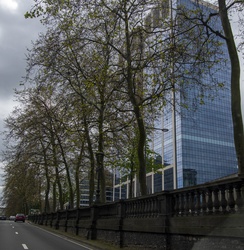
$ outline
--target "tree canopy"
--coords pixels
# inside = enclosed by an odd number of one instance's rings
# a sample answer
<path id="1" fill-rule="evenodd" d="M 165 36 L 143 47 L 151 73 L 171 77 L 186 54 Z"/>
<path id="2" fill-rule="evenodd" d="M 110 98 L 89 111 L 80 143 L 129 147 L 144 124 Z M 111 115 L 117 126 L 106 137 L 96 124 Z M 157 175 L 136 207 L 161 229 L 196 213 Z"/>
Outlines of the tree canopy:
<path id="1" fill-rule="evenodd" d="M 222 43 L 227 40 L 227 34 L 215 29 L 215 22 L 221 12 L 207 13 L 203 5 L 197 3 L 191 11 L 180 6 L 171 6 L 168 1 L 147 1 L 127 0 L 111 1 L 101 0 L 79 1 L 67 0 L 61 1 L 36 1 L 32 9 L 26 13 L 25 18 L 40 17 L 47 30 L 40 36 L 28 53 L 24 90 L 16 92 L 16 96 L 21 106 L 15 109 L 6 121 L 7 130 L 6 139 L 10 143 L 4 155 L 6 179 L 4 198 L 7 205 L 11 205 L 13 192 L 16 187 L 21 191 L 22 187 L 14 183 L 17 174 L 23 176 L 24 180 L 36 180 L 30 183 L 30 188 L 23 190 L 22 210 L 39 206 L 44 211 L 63 209 L 68 201 L 70 207 L 79 206 L 80 188 L 81 180 L 89 178 L 89 204 L 93 204 L 95 187 L 96 171 L 95 152 L 103 152 L 105 156 L 101 166 L 101 202 L 106 200 L 105 192 L 111 177 L 111 169 L 118 167 L 126 168 L 131 176 L 137 171 L 139 178 L 141 195 L 145 195 L 147 191 L 146 182 L 146 174 L 148 162 L 146 155 L 147 141 L 151 133 L 146 127 L 153 127 L 155 121 L 160 118 L 162 108 L 167 104 L 172 104 L 172 93 L 180 93 L 183 98 L 177 101 L 177 105 L 187 107 L 186 90 L 190 88 L 197 89 L 195 97 L 201 105 L 206 95 L 209 95 L 224 86 L 214 75 L 220 69 L 223 58 Z M 212 81 L 210 85 L 205 84 L 205 77 L 211 77 Z M 239 86 L 236 79 L 235 86 Z"/>

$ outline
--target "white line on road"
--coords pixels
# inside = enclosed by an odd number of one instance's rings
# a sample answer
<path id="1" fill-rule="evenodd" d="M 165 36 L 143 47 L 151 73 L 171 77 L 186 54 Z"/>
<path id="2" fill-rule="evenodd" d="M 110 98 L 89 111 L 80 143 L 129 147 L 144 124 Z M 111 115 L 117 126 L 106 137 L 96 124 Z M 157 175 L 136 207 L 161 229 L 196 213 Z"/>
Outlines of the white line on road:
<path id="1" fill-rule="evenodd" d="M 18 234 L 18 232 L 15 232 L 15 234 Z"/>
<path id="2" fill-rule="evenodd" d="M 29 248 L 25 245 L 27 244 L 22 244 L 22 245 L 24 249 L 28 249 Z"/>

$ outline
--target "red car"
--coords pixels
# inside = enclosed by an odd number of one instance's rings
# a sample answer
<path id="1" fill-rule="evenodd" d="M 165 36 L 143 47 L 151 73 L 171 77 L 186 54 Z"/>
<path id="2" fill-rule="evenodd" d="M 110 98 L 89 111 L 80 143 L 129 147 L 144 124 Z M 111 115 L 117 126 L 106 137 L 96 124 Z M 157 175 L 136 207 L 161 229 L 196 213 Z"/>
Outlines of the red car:
<path id="1" fill-rule="evenodd" d="M 16 214 L 15 218 L 15 222 L 20 221 L 25 222 L 25 215 L 23 214 Z"/>

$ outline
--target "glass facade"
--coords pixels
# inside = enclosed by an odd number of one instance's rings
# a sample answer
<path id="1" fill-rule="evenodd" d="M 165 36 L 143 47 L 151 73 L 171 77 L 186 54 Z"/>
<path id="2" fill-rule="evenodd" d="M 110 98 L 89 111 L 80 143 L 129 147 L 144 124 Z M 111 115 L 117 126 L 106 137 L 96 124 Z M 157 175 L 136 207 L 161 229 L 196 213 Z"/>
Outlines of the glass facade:
<path id="1" fill-rule="evenodd" d="M 164 164 L 166 168 L 169 164 L 173 167 L 164 171 L 164 189 L 172 189 L 174 158 L 174 142 L 176 145 L 177 188 L 199 184 L 229 175 L 237 172 L 237 162 L 233 138 L 233 127 L 232 123 L 230 89 L 219 90 L 219 96 L 212 100 L 205 101 L 205 104 L 199 106 L 196 111 L 181 108 L 180 113 L 176 112 L 176 118 L 174 123 L 172 118 L 173 112 L 168 110 L 163 117 L 163 127 L 167 128 L 169 131 L 164 134 L 161 139 L 156 137 L 154 139 L 158 141 L 155 145 L 157 153 L 163 154 Z M 229 79 L 229 74 L 223 73 L 224 80 Z M 176 141 L 173 140 L 174 127 L 176 132 Z M 163 140 L 162 145 L 158 142 Z"/>
<path id="2" fill-rule="evenodd" d="M 175 116 L 172 110 L 172 106 L 166 107 L 162 117 L 162 121 L 158 121 L 155 125 L 156 127 L 167 128 L 169 131 L 160 136 L 155 134 L 153 146 L 155 151 L 162 156 L 165 167 L 164 174 L 164 189 L 173 189 L 173 170 L 176 164 L 177 174 L 177 188 L 199 184 L 229 175 L 237 172 L 237 161 L 234 147 L 231 108 L 230 73 L 230 68 L 228 62 L 228 55 L 224 44 L 220 47 L 227 62 L 223 61 L 222 70 L 219 70 L 219 65 L 214 66 L 209 74 L 204 75 L 203 84 L 206 86 L 214 86 L 213 78 L 218 82 L 224 83 L 224 87 L 217 90 L 214 94 L 214 98 L 207 98 L 213 95 L 212 90 L 208 89 L 200 89 L 199 86 L 184 86 L 184 91 L 180 90 L 173 101 L 176 106 Z M 192 1 L 186 0 L 178 1 L 193 8 Z M 196 97 L 201 95 L 200 91 L 204 91 L 202 96 L 202 105 Z M 215 22 L 216 27 L 221 30 L 220 19 Z M 183 102 L 187 104 L 187 108 L 176 105 Z M 184 97 L 188 97 L 183 101 L 182 92 L 184 92 Z M 207 7 L 204 7 L 207 12 Z M 167 167 L 169 164 L 171 168 Z"/>

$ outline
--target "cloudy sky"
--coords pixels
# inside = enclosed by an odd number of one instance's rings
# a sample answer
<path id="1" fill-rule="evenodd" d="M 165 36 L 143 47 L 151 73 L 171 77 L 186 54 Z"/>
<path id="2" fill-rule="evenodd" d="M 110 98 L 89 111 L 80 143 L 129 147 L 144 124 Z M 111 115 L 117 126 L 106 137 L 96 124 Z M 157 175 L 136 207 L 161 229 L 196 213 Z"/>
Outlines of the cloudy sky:
<path id="1" fill-rule="evenodd" d="M 31 41 L 36 39 L 43 28 L 37 19 L 25 19 L 24 16 L 25 12 L 29 10 L 33 0 L 0 0 L 0 131 L 2 131 L 3 123 L 3 119 L 7 117 L 15 104 L 13 102 L 14 88 L 22 88 L 19 84 L 22 78 L 25 74 L 25 56 L 27 49 L 31 47 Z M 0 141 L 0 151 L 2 148 L 2 141 Z"/>
<path id="2" fill-rule="evenodd" d="M 4 130 L 3 125 L 3 121 L 10 113 L 17 104 L 14 101 L 14 89 L 22 88 L 19 84 L 22 78 L 25 74 L 25 68 L 26 64 L 25 59 L 25 55 L 27 51 L 27 48 L 31 48 L 31 41 L 35 40 L 43 29 L 42 25 L 40 24 L 38 20 L 24 18 L 24 14 L 28 11 L 33 3 L 32 0 L 0 0 L 0 133 Z M 0 135 L 0 151 L 3 150 L 3 145 L 2 138 Z M 0 167 L 2 165 L 0 161 Z"/>

